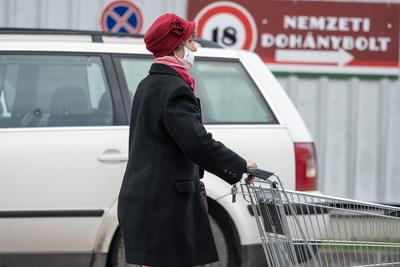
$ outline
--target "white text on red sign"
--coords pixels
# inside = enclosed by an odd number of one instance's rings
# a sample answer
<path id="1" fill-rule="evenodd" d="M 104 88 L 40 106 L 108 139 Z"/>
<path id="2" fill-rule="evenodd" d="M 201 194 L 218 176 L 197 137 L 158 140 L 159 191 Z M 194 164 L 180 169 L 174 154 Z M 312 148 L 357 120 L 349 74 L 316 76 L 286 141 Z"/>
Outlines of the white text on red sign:
<path id="1" fill-rule="evenodd" d="M 392 38 L 385 36 L 370 36 L 366 35 L 370 30 L 372 21 L 368 18 L 350 17 L 297 16 L 291 16 L 285 15 L 283 21 L 283 29 L 287 30 L 302 31 L 307 31 L 306 35 L 293 33 L 280 33 L 276 34 L 266 33 L 261 34 L 260 45 L 264 48 L 272 48 L 270 47 L 297 49 L 318 49 L 337 50 L 342 49 L 346 50 L 369 51 L 379 51 L 384 52 L 388 50 L 388 46 Z M 360 32 L 358 36 L 326 34 L 315 34 L 314 31 L 349 32 Z M 388 24 L 387 27 L 389 28 L 392 26 Z"/>

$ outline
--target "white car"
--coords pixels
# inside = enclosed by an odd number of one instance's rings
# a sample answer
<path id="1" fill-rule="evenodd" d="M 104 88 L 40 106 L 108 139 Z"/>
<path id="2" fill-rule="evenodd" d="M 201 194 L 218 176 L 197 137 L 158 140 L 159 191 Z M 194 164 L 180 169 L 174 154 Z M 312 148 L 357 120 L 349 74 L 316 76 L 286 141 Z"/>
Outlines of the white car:
<path id="1" fill-rule="evenodd" d="M 43 30 L 2 30 L 0 32 L 0 266 L 124 266 L 124 253 L 116 215 L 117 198 L 128 157 L 128 136 L 131 101 L 138 83 L 146 76 L 153 58 L 145 48 L 142 38 L 112 35 L 98 32 Z M 259 167 L 273 172 L 280 176 L 286 188 L 307 191 L 316 191 L 317 181 L 316 161 L 313 141 L 303 121 L 280 85 L 256 54 L 213 47 L 212 43 L 201 40 L 192 72 L 202 104 L 203 119 L 207 129 L 219 140 L 245 158 L 257 163 Z M 256 224 L 248 203 L 239 194 L 236 203 L 231 202 L 231 186 L 216 176 L 206 173 L 205 180 L 209 200 L 209 211 L 221 262 L 208 266 L 266 266 Z"/>

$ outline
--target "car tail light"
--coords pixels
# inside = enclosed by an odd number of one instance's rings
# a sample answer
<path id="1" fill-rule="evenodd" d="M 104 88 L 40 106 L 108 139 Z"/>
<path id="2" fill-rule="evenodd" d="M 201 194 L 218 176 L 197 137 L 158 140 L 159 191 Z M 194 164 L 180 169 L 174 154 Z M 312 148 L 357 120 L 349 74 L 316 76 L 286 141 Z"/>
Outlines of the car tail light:
<path id="1" fill-rule="evenodd" d="M 317 164 L 316 153 L 315 148 L 313 143 L 295 143 L 295 150 L 296 172 L 296 190 L 301 191 L 309 191 L 317 189 Z"/>

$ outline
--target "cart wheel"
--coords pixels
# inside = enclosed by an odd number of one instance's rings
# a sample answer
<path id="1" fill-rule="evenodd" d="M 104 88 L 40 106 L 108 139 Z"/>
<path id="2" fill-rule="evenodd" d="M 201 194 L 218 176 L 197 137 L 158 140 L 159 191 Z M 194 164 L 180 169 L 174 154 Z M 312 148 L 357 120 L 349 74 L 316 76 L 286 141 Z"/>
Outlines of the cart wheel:
<path id="1" fill-rule="evenodd" d="M 211 264 L 203 265 L 203 267 L 226 267 L 230 265 L 228 265 L 229 257 L 228 246 L 224 235 L 220 227 L 217 222 L 213 217 L 209 216 L 211 226 L 214 238 L 218 253 L 219 259 L 219 261 Z"/>
<path id="2" fill-rule="evenodd" d="M 139 265 L 127 264 L 125 262 L 125 258 L 124 243 L 119 229 L 117 231 L 114 236 L 108 256 L 107 261 L 107 267 L 140 267 Z"/>
<path id="3" fill-rule="evenodd" d="M 296 245 L 295 243 L 294 248 L 296 253 L 297 259 L 299 263 L 303 263 L 311 259 L 313 254 L 315 257 L 318 252 L 318 246 L 316 246 L 312 245 L 310 248 L 305 245 Z"/>

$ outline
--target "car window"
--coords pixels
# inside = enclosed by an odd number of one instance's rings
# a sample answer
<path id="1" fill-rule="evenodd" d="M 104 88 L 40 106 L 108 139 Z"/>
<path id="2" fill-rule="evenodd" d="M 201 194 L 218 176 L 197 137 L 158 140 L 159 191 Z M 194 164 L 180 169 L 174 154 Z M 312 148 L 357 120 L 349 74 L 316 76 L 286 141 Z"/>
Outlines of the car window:
<path id="1" fill-rule="evenodd" d="M 203 119 L 205 123 L 214 124 L 270 124 L 277 123 L 276 119 L 257 87 L 239 61 L 223 61 L 197 60 L 191 72 L 195 78 L 197 91 L 202 103 L 203 113 Z"/>
<path id="2" fill-rule="evenodd" d="M 220 61 L 200 58 L 196 58 L 194 66 L 190 71 L 195 80 L 198 96 L 201 100 L 203 121 L 207 124 L 276 124 L 277 120 L 267 103 L 246 71 L 239 61 Z M 120 58 L 121 65 L 129 91 L 133 96 L 139 83 L 148 73 L 152 60 L 151 58 Z"/>
<path id="3" fill-rule="evenodd" d="M 96 56 L 43 55 L 8 55 L 0 55 L 0 128 L 19 127 L 85 126 L 106 125 L 113 125 L 113 115 L 111 98 L 104 74 L 101 58 Z"/>
<path id="4" fill-rule="evenodd" d="M 134 59 L 130 58 L 128 59 L 121 59 L 121 64 L 124 76 L 128 87 L 129 93 L 131 97 L 131 102 L 132 100 L 138 85 L 142 79 L 148 75 L 148 72 L 153 61 L 149 58 L 140 58 Z"/>

